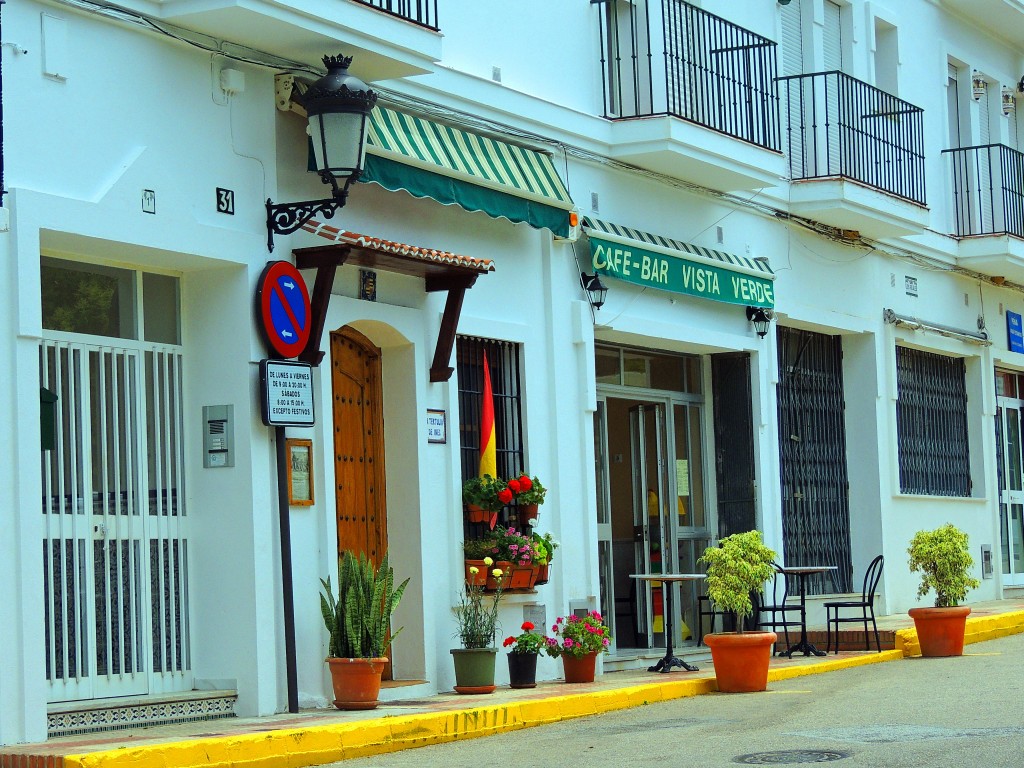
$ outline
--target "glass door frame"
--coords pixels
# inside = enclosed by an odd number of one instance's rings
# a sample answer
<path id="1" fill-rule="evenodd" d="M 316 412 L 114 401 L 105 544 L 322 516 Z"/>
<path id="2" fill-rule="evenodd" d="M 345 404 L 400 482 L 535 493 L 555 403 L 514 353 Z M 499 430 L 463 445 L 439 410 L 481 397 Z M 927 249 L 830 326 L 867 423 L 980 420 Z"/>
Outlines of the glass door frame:
<path id="1" fill-rule="evenodd" d="M 997 400 L 997 415 L 1000 444 L 998 453 L 1002 463 L 999 475 L 999 508 L 1002 582 L 1004 586 L 1024 586 L 1024 565 L 1018 573 L 1013 571 L 1013 562 L 1024 557 L 1024 551 L 1017 552 L 1010 526 L 1016 522 L 1017 527 L 1024 525 L 1024 454 L 1024 400 L 998 395 Z M 1016 426 L 1010 426 L 1010 413 L 1016 416 Z M 1010 513 L 1016 507 L 1016 515 Z M 1024 544 L 1018 548 L 1024 550 Z"/>
<path id="2" fill-rule="evenodd" d="M 612 624 L 615 638 L 615 570 L 612 525 L 608 422 L 608 400 L 619 400 L 629 402 L 631 407 L 652 406 L 661 411 L 662 429 L 657 437 L 663 464 L 658 474 L 659 498 L 666 499 L 678 498 L 676 473 L 671 469 L 677 467 L 676 438 L 690 441 L 690 423 L 677 424 L 676 411 L 681 406 L 690 415 L 692 406 L 696 406 L 700 422 L 697 426 L 696 437 L 701 455 L 700 477 L 704 526 L 679 526 L 679 514 L 668 514 L 667 504 L 660 504 L 664 572 L 676 571 L 679 566 L 679 552 L 685 546 L 694 554 L 694 542 L 712 541 L 712 505 L 708 495 L 710 466 L 707 458 L 705 399 L 702 395 L 599 383 L 597 390 L 597 408 L 595 412 L 595 454 L 597 483 L 598 547 L 602 609 Z M 645 634 L 651 649 L 659 649 L 664 643 L 664 634 L 652 632 L 654 618 L 651 581 L 640 581 L 636 587 L 645 594 L 636 607 L 645 606 L 638 622 L 638 634 Z M 672 584 L 673 627 L 680 628 L 685 606 L 695 605 L 700 583 Z M 634 525 L 641 513 L 648 514 L 645 487 L 638 490 L 634 484 L 632 499 Z M 636 548 L 649 550 L 650 533 L 645 524 L 642 540 L 635 544 L 634 563 L 639 562 Z M 682 588 L 694 592 L 690 600 L 681 599 Z M 665 541 L 673 543 L 668 553 L 664 553 Z M 650 567 L 648 555 L 644 553 L 644 566 Z M 635 446 L 633 435 L 629 436 L 631 451 Z M 619 650 L 617 641 L 613 641 L 613 652 Z M 673 638 L 675 646 L 680 645 L 679 638 Z M 692 520 L 696 510 L 688 510 Z M 687 442 L 688 447 L 695 447 L 693 442 Z"/>

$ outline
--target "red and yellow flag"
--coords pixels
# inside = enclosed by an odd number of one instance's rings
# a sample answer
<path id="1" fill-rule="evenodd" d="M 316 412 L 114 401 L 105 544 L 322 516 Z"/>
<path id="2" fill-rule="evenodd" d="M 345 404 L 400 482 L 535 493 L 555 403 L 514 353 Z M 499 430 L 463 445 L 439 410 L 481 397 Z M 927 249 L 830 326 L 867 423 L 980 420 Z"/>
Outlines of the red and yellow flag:
<path id="1" fill-rule="evenodd" d="M 493 394 L 486 349 L 483 354 L 483 384 L 482 405 L 480 427 L 480 451 L 479 476 L 489 475 L 497 478 L 496 461 L 496 445 Z"/>

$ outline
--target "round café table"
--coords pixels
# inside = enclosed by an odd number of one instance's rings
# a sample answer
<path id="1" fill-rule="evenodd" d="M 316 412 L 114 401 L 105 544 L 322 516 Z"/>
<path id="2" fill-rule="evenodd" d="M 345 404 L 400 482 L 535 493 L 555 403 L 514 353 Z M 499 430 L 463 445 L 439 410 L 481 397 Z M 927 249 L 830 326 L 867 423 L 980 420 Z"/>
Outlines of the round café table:
<path id="1" fill-rule="evenodd" d="M 653 666 L 649 667 L 647 671 L 666 673 L 671 671 L 673 667 L 679 667 L 688 671 L 700 671 L 697 666 L 691 665 L 675 656 L 672 645 L 673 632 L 672 589 L 669 587 L 664 590 L 665 602 L 665 621 L 666 655 Z M 704 579 L 707 575 L 700 573 L 689 573 L 685 574 L 677 573 L 651 573 L 647 574 L 631 574 L 630 578 L 649 581 L 658 581 L 670 584 L 678 582 L 693 581 Z"/>
<path id="2" fill-rule="evenodd" d="M 806 608 L 806 582 L 808 577 L 813 574 L 823 573 L 837 570 L 837 566 L 777 566 L 778 573 L 796 577 L 799 583 L 800 609 L 800 620 L 801 632 L 799 641 L 781 654 L 790 658 L 797 652 L 802 652 L 804 656 L 814 655 L 819 656 L 825 656 L 826 652 L 818 649 L 812 644 L 807 641 Z"/>

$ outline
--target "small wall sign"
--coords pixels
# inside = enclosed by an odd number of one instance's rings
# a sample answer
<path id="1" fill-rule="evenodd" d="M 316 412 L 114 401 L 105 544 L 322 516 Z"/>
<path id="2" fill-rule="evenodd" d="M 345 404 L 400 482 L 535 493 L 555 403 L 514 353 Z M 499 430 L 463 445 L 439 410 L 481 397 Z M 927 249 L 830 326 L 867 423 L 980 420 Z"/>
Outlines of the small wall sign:
<path id="1" fill-rule="evenodd" d="M 312 441 L 307 439 L 286 439 L 286 450 L 288 461 L 287 471 L 289 504 L 293 506 L 310 506 L 314 504 L 313 479 Z"/>
<path id="2" fill-rule="evenodd" d="M 156 196 L 154 190 L 144 189 L 142 192 L 142 212 L 150 214 L 156 214 Z"/>
<path id="3" fill-rule="evenodd" d="M 431 409 L 427 409 L 427 431 L 428 443 L 445 444 L 447 441 L 446 414 L 446 410 Z"/>
<path id="4" fill-rule="evenodd" d="M 376 301 L 376 272 L 371 270 L 366 270 L 360 269 L 360 289 L 359 298 L 363 300 L 374 302 Z"/>
<path id="5" fill-rule="evenodd" d="M 918 295 L 918 282 L 917 277 L 905 276 L 905 295 L 917 297 Z"/>
<path id="6" fill-rule="evenodd" d="M 216 187 L 216 210 L 218 212 L 230 215 L 234 215 L 234 191 L 229 189 Z"/>
<path id="7" fill-rule="evenodd" d="M 1022 315 L 1008 310 L 1005 313 L 1006 317 L 1008 340 L 1008 347 L 1009 351 L 1024 353 L 1024 327 L 1022 327 Z"/>
<path id="8" fill-rule="evenodd" d="M 280 360 L 262 360 L 260 364 L 260 376 L 263 423 L 268 426 L 280 426 L 313 427 L 315 420 L 313 390 L 312 368 L 309 364 Z"/>

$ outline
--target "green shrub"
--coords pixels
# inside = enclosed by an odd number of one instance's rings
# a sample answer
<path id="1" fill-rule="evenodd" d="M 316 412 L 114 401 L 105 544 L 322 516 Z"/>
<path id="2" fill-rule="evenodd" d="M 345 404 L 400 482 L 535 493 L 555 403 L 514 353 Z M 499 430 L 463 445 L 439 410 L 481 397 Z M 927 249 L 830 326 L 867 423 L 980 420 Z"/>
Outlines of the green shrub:
<path id="1" fill-rule="evenodd" d="M 951 524 L 947 524 L 933 531 L 920 531 L 915 534 L 908 549 L 910 572 L 921 572 L 921 580 L 917 594 L 919 598 L 924 596 L 932 589 L 936 591 L 935 607 L 948 607 L 955 606 L 965 599 L 968 589 L 980 587 L 980 581 L 968 575 L 974 561 L 969 552 L 967 534 Z"/>

